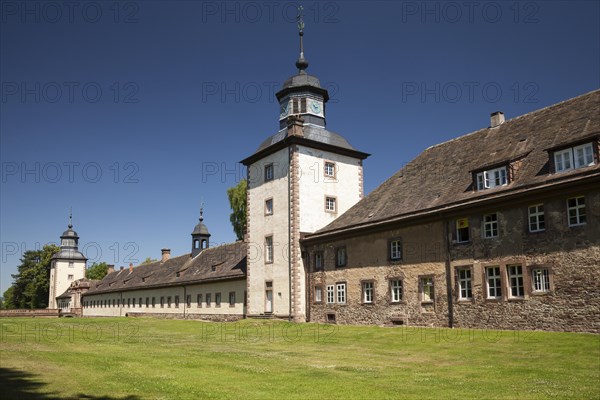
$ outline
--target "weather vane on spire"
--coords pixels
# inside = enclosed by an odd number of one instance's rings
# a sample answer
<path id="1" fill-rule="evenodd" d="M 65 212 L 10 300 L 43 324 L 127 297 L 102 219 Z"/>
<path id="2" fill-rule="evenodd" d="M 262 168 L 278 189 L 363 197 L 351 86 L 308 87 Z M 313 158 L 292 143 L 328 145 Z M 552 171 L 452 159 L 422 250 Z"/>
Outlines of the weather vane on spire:
<path id="1" fill-rule="evenodd" d="M 72 206 L 70 209 L 69 219 L 69 223 L 68 225 L 69 229 L 73 227 L 72 222 Z"/>
<path id="2" fill-rule="evenodd" d="M 304 69 L 305 70 L 308 66 L 308 61 L 304 57 L 303 47 L 303 43 L 304 27 L 305 27 L 303 17 L 303 6 L 300 5 L 298 8 L 297 23 L 300 39 L 300 54 L 299 58 L 296 62 L 296 66 L 299 70 L 299 73 L 305 73 Z"/>
<path id="3" fill-rule="evenodd" d="M 201 199 L 200 216 L 199 220 L 202 221 L 203 221 L 203 209 L 204 203 L 202 197 Z"/>

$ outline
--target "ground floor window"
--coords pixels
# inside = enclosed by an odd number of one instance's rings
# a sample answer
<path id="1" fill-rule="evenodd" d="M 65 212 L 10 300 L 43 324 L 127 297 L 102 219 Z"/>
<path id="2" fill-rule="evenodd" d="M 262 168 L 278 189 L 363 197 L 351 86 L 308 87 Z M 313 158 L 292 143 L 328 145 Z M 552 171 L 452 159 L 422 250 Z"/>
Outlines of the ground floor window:
<path id="1" fill-rule="evenodd" d="M 220 307 L 221 305 L 221 293 L 219 292 L 215 294 L 215 305 L 216 307 Z"/>
<path id="2" fill-rule="evenodd" d="M 459 293 L 459 299 L 464 300 L 468 300 L 472 298 L 472 274 L 470 268 L 459 268 L 457 272 Z"/>
<path id="3" fill-rule="evenodd" d="M 207 293 L 205 298 L 206 304 L 207 307 L 211 307 L 211 301 L 212 301 L 211 297 L 211 293 Z"/>
<path id="4" fill-rule="evenodd" d="M 187 307 L 191 307 L 192 299 L 191 295 L 188 294 L 186 297 L 186 299 Z"/>
<path id="5" fill-rule="evenodd" d="M 337 303 L 341 304 L 345 304 L 346 302 L 346 285 L 347 284 L 343 283 L 336 284 L 337 299 Z"/>
<path id="6" fill-rule="evenodd" d="M 398 302 L 402 301 L 403 295 L 403 281 L 399 279 L 394 279 L 390 281 L 391 302 Z"/>
<path id="7" fill-rule="evenodd" d="M 532 280 L 532 287 L 534 292 L 542 293 L 550 291 L 550 274 L 548 268 L 534 268 L 531 270 Z"/>
<path id="8" fill-rule="evenodd" d="M 229 303 L 230 307 L 231 307 L 235 306 L 236 298 L 235 292 L 233 291 L 231 292 L 229 292 Z"/>
<path id="9" fill-rule="evenodd" d="M 507 265 L 507 270 L 510 287 L 510 291 L 511 297 L 516 298 L 514 297 L 522 298 L 524 295 L 524 285 L 522 269 L 522 265 Z"/>
<path id="10" fill-rule="evenodd" d="M 434 302 L 434 282 L 433 277 L 420 277 L 421 299 L 422 302 Z"/>
<path id="11" fill-rule="evenodd" d="M 366 282 L 362 282 L 362 293 L 363 303 L 373 303 L 374 301 L 374 282 L 372 281 L 364 281 Z"/>
<path id="12" fill-rule="evenodd" d="M 327 303 L 330 304 L 335 302 L 335 296 L 334 292 L 335 290 L 335 286 L 333 285 L 327 285 L 326 289 L 327 291 Z"/>
<path id="13" fill-rule="evenodd" d="M 198 294 L 197 297 L 197 307 L 202 307 L 202 294 Z"/>
<path id="14" fill-rule="evenodd" d="M 502 294 L 500 270 L 499 266 L 486 267 L 487 289 L 487 299 L 494 299 L 501 298 Z"/>
<path id="15" fill-rule="evenodd" d="M 321 303 L 322 301 L 322 287 L 320 286 L 315 286 L 314 291 L 314 302 L 317 303 Z"/>

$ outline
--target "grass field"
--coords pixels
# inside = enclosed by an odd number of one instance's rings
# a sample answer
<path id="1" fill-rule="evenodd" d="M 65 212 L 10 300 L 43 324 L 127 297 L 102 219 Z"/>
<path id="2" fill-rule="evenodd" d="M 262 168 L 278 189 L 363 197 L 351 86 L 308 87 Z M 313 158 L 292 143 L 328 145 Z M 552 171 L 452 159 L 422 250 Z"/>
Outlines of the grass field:
<path id="1" fill-rule="evenodd" d="M 278 321 L 246 320 L 236 323 L 208 323 L 196 321 L 110 318 L 106 319 L 1 319 L 0 398 L 62 399 L 67 398 L 110 399 L 304 398 L 319 399 L 343 398 L 537 399 L 547 398 L 600 399 L 600 336 L 587 334 L 403 328 L 358 327 L 309 324 L 290 324 Z"/>

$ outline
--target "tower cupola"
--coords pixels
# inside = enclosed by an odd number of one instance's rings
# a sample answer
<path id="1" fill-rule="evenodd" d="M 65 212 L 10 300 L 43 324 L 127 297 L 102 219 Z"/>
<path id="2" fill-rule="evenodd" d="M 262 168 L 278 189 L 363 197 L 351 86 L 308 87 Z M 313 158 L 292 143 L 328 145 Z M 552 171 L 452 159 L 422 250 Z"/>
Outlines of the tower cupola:
<path id="1" fill-rule="evenodd" d="M 304 34 L 303 7 L 299 6 L 298 25 L 300 44 L 300 50 L 299 57 L 295 64 L 298 69 L 298 73 L 285 81 L 281 90 L 276 93 L 277 98 L 280 106 L 280 129 L 286 128 L 287 122 L 287 118 L 292 115 L 301 116 L 305 123 L 325 127 L 325 103 L 330 99 L 327 90 L 321 87 L 319 79 L 317 77 L 307 74 L 306 70 L 309 65 L 308 61 L 304 56 L 303 38 Z"/>
<path id="2" fill-rule="evenodd" d="M 201 207 L 199 221 L 191 234 L 192 238 L 192 257 L 194 257 L 198 254 L 203 250 L 209 247 L 209 242 L 210 234 L 206 226 L 203 221 L 203 210 Z"/>

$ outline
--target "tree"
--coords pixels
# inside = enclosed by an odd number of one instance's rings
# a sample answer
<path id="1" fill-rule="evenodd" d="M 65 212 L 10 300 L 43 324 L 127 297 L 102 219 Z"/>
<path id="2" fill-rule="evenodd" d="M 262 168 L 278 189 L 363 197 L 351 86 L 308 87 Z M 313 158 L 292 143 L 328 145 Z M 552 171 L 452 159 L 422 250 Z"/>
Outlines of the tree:
<path id="1" fill-rule="evenodd" d="M 46 245 L 40 250 L 32 250 L 24 252 L 21 264 L 17 268 L 19 273 L 11 275 L 14 280 L 13 284 L 4 294 L 4 307 L 9 308 L 44 308 L 48 306 L 49 288 L 49 280 L 51 261 L 52 256 L 60 250 L 58 246 L 54 245 Z"/>
<path id="2" fill-rule="evenodd" d="M 108 271 L 108 265 L 105 261 L 100 263 L 94 263 L 86 270 L 86 274 L 85 275 L 87 279 L 97 280 L 101 280 L 102 279 L 107 275 Z"/>
<path id="3" fill-rule="evenodd" d="M 247 183 L 246 179 L 242 179 L 237 185 L 228 189 L 227 193 L 232 211 L 230 215 L 230 221 L 232 224 L 233 228 L 238 240 L 243 239 L 246 228 L 247 188 Z"/>
<path id="4" fill-rule="evenodd" d="M 147 257 L 140 265 L 148 264 L 153 263 L 159 261 L 156 259 L 152 259 L 151 257 Z"/>

